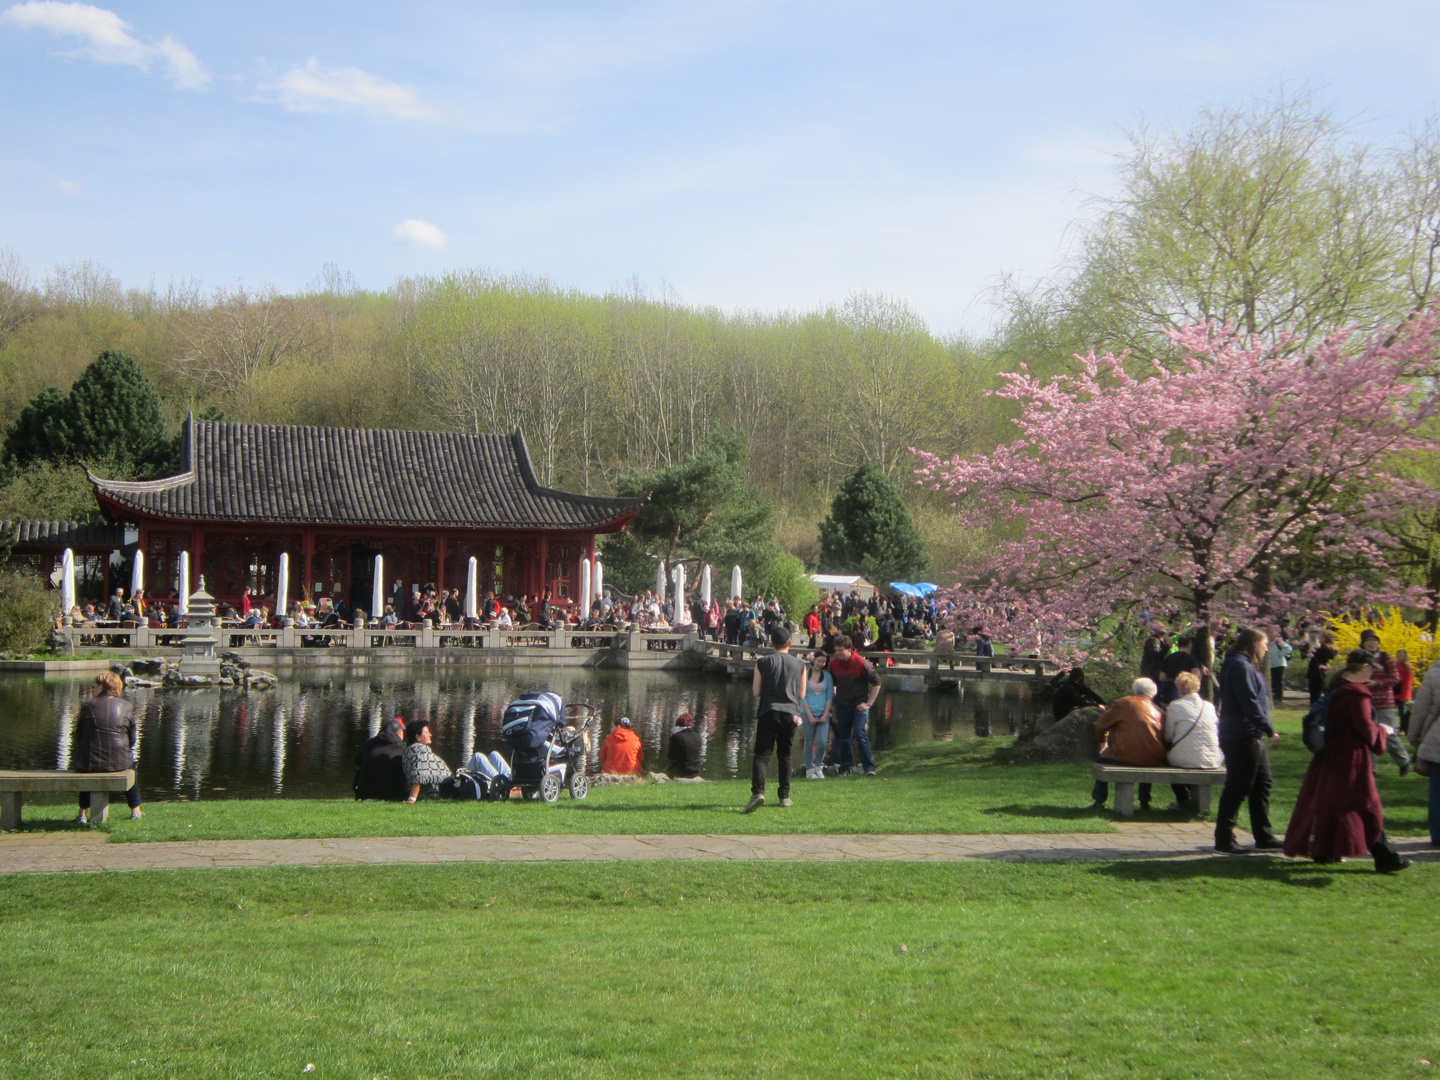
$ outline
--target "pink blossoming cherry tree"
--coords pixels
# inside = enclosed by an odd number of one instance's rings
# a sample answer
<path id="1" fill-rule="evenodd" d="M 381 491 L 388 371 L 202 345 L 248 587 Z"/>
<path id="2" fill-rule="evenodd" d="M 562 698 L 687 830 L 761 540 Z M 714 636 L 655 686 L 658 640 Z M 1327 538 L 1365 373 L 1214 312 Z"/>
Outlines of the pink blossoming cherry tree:
<path id="1" fill-rule="evenodd" d="M 918 449 L 920 484 L 953 493 L 964 525 L 997 526 L 1005 536 L 986 563 L 955 590 L 967 617 L 1020 646 L 1060 656 L 1084 651 L 1073 643 L 1092 638 L 1109 617 L 1140 609 L 1179 610 L 1198 626 L 1222 616 L 1264 623 L 1286 613 L 1345 603 L 1361 593 L 1370 600 L 1401 599 L 1406 590 L 1388 563 L 1385 524 L 1406 510 L 1438 502 L 1435 489 L 1402 476 L 1404 457 L 1437 449 L 1426 428 L 1440 408 L 1436 315 L 1414 314 L 1390 340 L 1357 341 L 1349 330 L 1335 333 L 1311 353 L 1292 351 L 1287 339 L 1266 345 L 1202 323 L 1171 334 L 1174 358 L 1153 360 L 1140 376 L 1127 371 L 1126 356 L 1081 356 L 1082 372 L 1041 381 L 1025 370 L 1004 375 L 1004 386 L 992 393 L 1021 403 L 1020 437 L 989 454 L 944 460 Z"/>

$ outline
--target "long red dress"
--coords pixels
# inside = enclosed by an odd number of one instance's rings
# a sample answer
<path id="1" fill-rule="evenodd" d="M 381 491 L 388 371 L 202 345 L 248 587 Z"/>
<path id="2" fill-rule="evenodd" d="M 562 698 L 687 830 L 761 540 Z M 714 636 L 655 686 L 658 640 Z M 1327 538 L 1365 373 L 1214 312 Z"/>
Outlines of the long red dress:
<path id="1" fill-rule="evenodd" d="M 1343 681 L 1331 701 L 1326 727 L 1325 748 L 1314 756 L 1308 768 L 1284 838 L 1283 851 L 1288 856 L 1306 856 L 1319 861 L 1366 855 L 1383 833 L 1383 809 L 1374 780 L 1371 757 L 1386 750 L 1386 733 L 1373 722 L 1371 692 L 1365 683 Z"/>

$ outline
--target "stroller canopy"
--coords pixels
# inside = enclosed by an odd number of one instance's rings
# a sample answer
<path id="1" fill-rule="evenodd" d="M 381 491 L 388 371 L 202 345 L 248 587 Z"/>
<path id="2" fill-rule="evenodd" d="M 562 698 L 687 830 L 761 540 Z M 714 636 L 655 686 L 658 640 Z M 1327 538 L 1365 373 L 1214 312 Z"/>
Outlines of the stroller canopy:
<path id="1" fill-rule="evenodd" d="M 564 705 L 560 696 L 552 692 L 534 692 L 524 694 L 506 707 L 502 720 L 502 736 L 507 744 L 518 750 L 529 752 L 538 751 L 551 736 L 556 726 L 563 723 Z"/>

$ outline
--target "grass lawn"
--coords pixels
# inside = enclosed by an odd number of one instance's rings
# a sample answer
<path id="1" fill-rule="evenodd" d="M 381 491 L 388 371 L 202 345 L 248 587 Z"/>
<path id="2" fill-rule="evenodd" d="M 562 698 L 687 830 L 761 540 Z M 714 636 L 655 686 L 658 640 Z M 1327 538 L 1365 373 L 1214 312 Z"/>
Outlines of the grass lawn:
<path id="1" fill-rule="evenodd" d="M 1378 1078 L 1423 1076 L 1440 1051 L 1428 914 L 1440 903 L 1440 873 L 1431 865 L 1380 878 L 1361 861 L 1333 867 L 1241 860 L 1179 864 L 570 864 L 282 869 L 0 878 L 0 1072 L 10 1080 L 62 1077 L 293 1077 L 391 1077 L 815 1077 Z"/>
<path id="2" fill-rule="evenodd" d="M 749 780 L 701 784 L 652 784 L 594 789 L 588 800 L 576 803 L 565 792 L 558 803 L 425 803 L 412 806 L 335 800 L 239 800 L 149 804 L 144 820 L 131 822 L 120 803 L 109 826 L 112 841 L 427 835 L 581 833 L 925 833 L 1109 832 L 1112 815 L 1089 811 L 1089 765 L 1015 766 L 1004 755 L 1014 740 L 1006 737 L 908 745 L 880 755 L 878 776 L 794 782 L 794 807 L 776 808 L 774 781 L 769 789 L 772 804 L 749 816 L 737 813 L 749 797 Z M 1276 781 L 1272 810 L 1277 829 L 1285 826 L 1310 756 L 1299 740 L 1300 713 L 1291 709 L 1276 716 L 1286 739 L 1274 758 Z M 1425 833 L 1426 782 L 1412 775 L 1402 781 L 1388 760 L 1381 768 L 1380 786 L 1390 830 L 1399 836 Z M 68 829 L 74 803 L 68 802 L 25 806 L 25 820 L 30 829 Z M 1156 809 L 1136 820 L 1180 820 L 1185 816 Z M 1154 793 L 1155 807 L 1164 807 L 1173 796 L 1165 787 Z"/>

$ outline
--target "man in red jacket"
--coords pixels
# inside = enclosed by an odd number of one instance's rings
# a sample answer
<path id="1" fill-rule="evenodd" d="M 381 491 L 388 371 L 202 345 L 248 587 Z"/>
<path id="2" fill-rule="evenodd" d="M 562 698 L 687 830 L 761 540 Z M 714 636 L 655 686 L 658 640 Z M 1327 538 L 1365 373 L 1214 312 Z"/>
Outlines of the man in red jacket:
<path id="1" fill-rule="evenodd" d="M 1375 724 L 1387 726 L 1390 730 L 1386 743 L 1386 750 L 1399 768 L 1401 777 L 1410 771 L 1411 760 L 1408 751 L 1396 731 L 1400 726 L 1395 692 L 1400 682 L 1400 675 L 1393 659 L 1383 651 L 1376 631 L 1368 629 L 1361 633 L 1360 648 L 1367 653 L 1372 670 L 1368 681 Z M 1371 762 L 1378 767 L 1378 755 Z"/>

